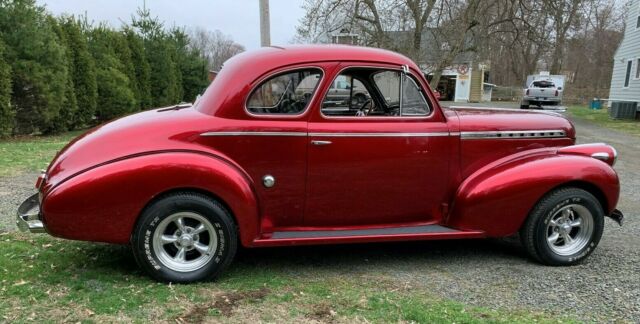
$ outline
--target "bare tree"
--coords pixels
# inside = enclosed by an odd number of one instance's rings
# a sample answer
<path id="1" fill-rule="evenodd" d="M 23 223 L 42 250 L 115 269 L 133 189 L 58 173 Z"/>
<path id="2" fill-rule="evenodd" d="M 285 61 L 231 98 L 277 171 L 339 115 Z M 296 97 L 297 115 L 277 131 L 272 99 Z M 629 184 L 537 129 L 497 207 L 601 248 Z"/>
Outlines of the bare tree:
<path id="1" fill-rule="evenodd" d="M 189 34 L 191 39 L 190 46 L 198 50 L 201 54 L 209 63 L 209 69 L 214 70 L 219 70 L 224 62 L 233 56 L 242 52 L 246 49 L 241 45 L 233 41 L 231 37 L 224 34 L 220 30 L 211 31 L 201 28 L 197 28 L 190 31 Z"/>
<path id="2" fill-rule="evenodd" d="M 433 73 L 432 85 L 437 84 L 442 70 L 450 66 L 463 54 L 473 54 L 475 61 L 490 61 L 494 81 L 504 85 L 522 85 L 527 76 L 539 70 L 549 70 L 553 73 L 567 72 L 572 74 L 572 80 L 582 85 L 587 83 L 599 89 L 607 87 L 610 79 L 610 63 L 621 36 L 625 0 L 546 0 L 536 1 L 514 0 L 306 0 L 303 6 L 307 13 L 298 26 L 298 42 L 329 42 L 333 33 L 346 29 L 360 36 L 360 45 L 380 47 L 400 52 L 420 63 L 429 63 Z"/>

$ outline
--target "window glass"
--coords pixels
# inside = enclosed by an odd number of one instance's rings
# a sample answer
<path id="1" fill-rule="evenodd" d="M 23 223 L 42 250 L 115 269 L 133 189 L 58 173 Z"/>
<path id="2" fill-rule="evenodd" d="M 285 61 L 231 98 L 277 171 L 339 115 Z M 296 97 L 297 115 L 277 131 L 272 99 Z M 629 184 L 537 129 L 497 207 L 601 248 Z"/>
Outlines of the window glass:
<path id="1" fill-rule="evenodd" d="M 400 72 L 394 71 L 384 71 L 375 74 L 373 79 L 376 86 L 379 90 L 385 102 L 388 107 L 399 107 L 400 89 Z"/>
<path id="2" fill-rule="evenodd" d="M 414 78 L 400 71 L 369 68 L 351 68 L 341 73 L 333 82 L 333 87 L 328 90 L 324 98 L 321 111 L 324 116 L 370 117 L 420 116 L 427 115 L 430 111 L 429 105 L 419 85 Z"/>
<path id="3" fill-rule="evenodd" d="M 543 81 L 534 81 L 532 85 L 532 87 L 537 88 L 554 88 L 555 86 L 555 84 L 553 82 L 545 80 L 541 80 Z"/>
<path id="4" fill-rule="evenodd" d="M 325 97 L 322 104 L 322 114 L 329 115 L 355 116 L 360 108 L 370 100 L 371 96 L 369 92 L 361 80 L 348 73 L 343 73 L 338 76 L 334 83 L 334 87 L 330 88 Z"/>
<path id="5" fill-rule="evenodd" d="M 412 116 L 427 115 L 429 111 L 429 107 L 426 100 L 421 92 L 419 87 L 413 79 L 407 75 L 403 75 L 403 88 L 402 95 L 401 116 Z"/>
<path id="6" fill-rule="evenodd" d="M 626 73 L 624 83 L 624 87 L 628 87 L 629 86 L 630 78 L 632 67 L 632 63 L 634 62 L 630 60 L 627 62 Z"/>
<path id="7" fill-rule="evenodd" d="M 635 77 L 636 79 L 640 79 L 640 57 L 638 60 L 637 58 L 636 65 L 636 73 Z"/>
<path id="8" fill-rule="evenodd" d="M 321 71 L 314 69 L 306 69 L 286 73 L 275 76 L 262 83 L 250 96 L 247 105 L 248 111 L 255 114 L 286 114 L 293 115 L 302 113 L 306 108 L 321 78 Z"/>

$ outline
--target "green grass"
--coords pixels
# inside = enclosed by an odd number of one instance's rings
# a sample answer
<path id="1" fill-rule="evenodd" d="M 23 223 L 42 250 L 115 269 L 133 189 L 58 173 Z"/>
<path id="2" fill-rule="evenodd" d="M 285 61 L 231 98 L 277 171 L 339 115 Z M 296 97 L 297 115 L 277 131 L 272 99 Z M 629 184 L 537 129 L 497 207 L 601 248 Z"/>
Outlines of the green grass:
<path id="1" fill-rule="evenodd" d="M 5 176 L 27 171 L 31 172 L 45 169 L 56 153 L 59 150 L 71 140 L 83 132 L 77 131 L 55 136 L 29 136 L 0 140 L 0 176 Z"/>
<path id="2" fill-rule="evenodd" d="M 640 136 L 640 121 L 628 120 L 616 120 L 609 117 L 607 109 L 605 108 L 598 110 L 592 110 L 585 106 L 570 106 L 567 110 L 570 116 L 576 118 L 586 120 L 598 125 L 633 135 Z"/>
<path id="3" fill-rule="evenodd" d="M 186 285 L 169 285 L 155 282 L 139 271 L 127 247 L 60 240 L 44 235 L 29 235 L 17 233 L 0 233 L 0 321 L 13 322 L 41 321 L 48 322 L 159 321 L 194 322 L 203 321 L 244 322 L 266 321 L 273 322 L 328 321 L 351 322 L 486 323 L 535 322 L 575 322 L 570 317 L 552 318 L 548 315 L 527 310 L 490 310 L 441 299 L 427 291 L 398 285 L 383 278 L 366 278 L 335 272 L 329 276 L 326 269 L 301 266 L 305 271 L 296 271 L 293 261 L 255 261 L 250 257 L 240 257 L 225 274 L 215 282 Z"/>

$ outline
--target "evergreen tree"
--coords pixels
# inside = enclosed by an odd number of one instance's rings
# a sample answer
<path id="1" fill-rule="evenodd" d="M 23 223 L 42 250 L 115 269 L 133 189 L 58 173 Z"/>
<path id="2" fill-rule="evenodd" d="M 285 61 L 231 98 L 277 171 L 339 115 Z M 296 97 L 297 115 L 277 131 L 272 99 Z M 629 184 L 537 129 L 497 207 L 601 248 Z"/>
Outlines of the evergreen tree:
<path id="1" fill-rule="evenodd" d="M 177 81 L 178 77 L 177 69 L 173 60 L 173 48 L 165 35 L 157 36 L 147 42 L 148 46 L 146 51 L 148 60 L 150 67 L 150 75 L 152 102 L 154 107 L 160 107 L 178 103 L 180 101 L 178 97 L 177 90 L 179 86 Z"/>
<path id="2" fill-rule="evenodd" d="M 183 29 L 178 28 L 174 28 L 171 33 L 171 37 L 175 48 L 175 61 L 181 77 L 181 82 L 180 101 L 185 101 L 192 102 L 206 87 L 208 83 L 207 74 L 207 63 L 196 50 L 189 48 L 190 39 Z"/>
<path id="3" fill-rule="evenodd" d="M 134 94 L 131 89 L 127 75 L 122 72 L 124 69 L 114 50 L 112 32 L 104 26 L 98 26 L 91 31 L 91 35 L 90 48 L 96 62 L 98 85 L 98 94 L 96 116 L 99 122 L 106 121 L 114 118 L 134 111 L 136 107 Z"/>
<path id="4" fill-rule="evenodd" d="M 73 69 L 73 61 L 71 58 L 71 52 L 64 32 L 58 21 L 51 16 L 47 16 L 47 22 L 58 37 L 61 45 L 64 47 L 67 66 L 67 74 L 65 92 L 64 98 L 59 112 L 57 116 L 53 118 L 50 128 L 51 132 L 57 133 L 69 130 L 73 124 L 73 118 L 77 110 L 77 104 L 73 81 L 71 76 Z"/>
<path id="5" fill-rule="evenodd" d="M 126 37 L 124 33 L 119 31 L 110 31 L 111 44 L 113 47 L 115 55 L 119 59 L 122 73 L 127 76 L 128 80 L 129 80 L 128 85 L 134 96 L 136 106 L 138 108 L 141 95 L 138 86 L 135 67 L 132 58 L 132 54 Z"/>
<path id="6" fill-rule="evenodd" d="M 81 23 L 72 17 L 63 17 L 61 20 L 61 25 L 66 37 L 69 58 L 72 62 L 70 72 L 72 82 L 78 109 L 76 110 L 72 120 L 71 128 L 75 128 L 82 127 L 90 123 L 95 114 L 97 98 L 97 90 L 96 69 L 94 59 L 89 51 L 86 32 L 82 28 Z"/>
<path id="7" fill-rule="evenodd" d="M 0 137 L 5 137 L 11 135 L 14 125 L 14 112 L 11 106 L 11 68 L 4 58 L 4 54 L 5 50 L 4 45 L 0 40 Z"/>
<path id="8" fill-rule="evenodd" d="M 135 70 L 135 80 L 137 84 L 139 109 L 142 110 L 152 107 L 150 80 L 150 67 L 146 57 L 144 45 L 142 37 L 135 33 L 135 31 L 130 28 L 125 28 L 124 32 L 126 37 L 129 48 L 131 52 L 131 57 Z"/>
<path id="9" fill-rule="evenodd" d="M 12 104 L 16 112 L 16 123 L 15 132 L 23 134 L 39 131 L 46 133 L 55 131 L 54 121 L 60 113 L 61 108 L 65 103 L 65 97 L 68 93 L 67 66 L 64 47 L 60 44 L 60 40 L 49 23 L 44 8 L 35 4 L 35 0 L 2 0 L 0 4 L 0 37 L 5 41 L 6 61 L 10 63 L 12 71 Z"/>

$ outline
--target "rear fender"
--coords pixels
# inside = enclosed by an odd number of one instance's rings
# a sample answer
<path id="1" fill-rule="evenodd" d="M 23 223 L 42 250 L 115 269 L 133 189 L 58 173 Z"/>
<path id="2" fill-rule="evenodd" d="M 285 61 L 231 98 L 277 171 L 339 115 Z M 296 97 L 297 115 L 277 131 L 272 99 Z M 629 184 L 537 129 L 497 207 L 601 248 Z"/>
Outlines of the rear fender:
<path id="1" fill-rule="evenodd" d="M 614 210 L 619 194 L 619 181 L 616 173 L 610 166 L 602 161 L 582 155 L 562 155 L 551 149 L 542 149 L 505 160 L 499 161 L 479 170 L 464 181 L 458 189 L 451 213 L 447 221 L 450 227 L 466 230 L 482 230 L 490 237 L 501 237 L 515 234 L 519 229 L 534 206 L 545 194 L 558 187 L 572 183 L 583 183 L 590 187 L 598 188 L 606 201 L 605 211 L 607 215 Z"/>
<path id="2" fill-rule="evenodd" d="M 219 157 L 203 153 L 177 152 L 164 152 L 128 158 L 116 161 L 90 169 L 73 177 L 58 185 L 48 192 L 42 203 L 45 227 L 50 234 L 61 237 L 71 239 L 127 244 L 138 217 L 146 205 L 160 194 L 170 191 L 189 189 L 207 192 L 218 198 L 231 209 L 238 226 L 242 243 L 246 245 L 256 238 L 259 230 L 258 205 L 251 181 L 241 170 Z"/>

